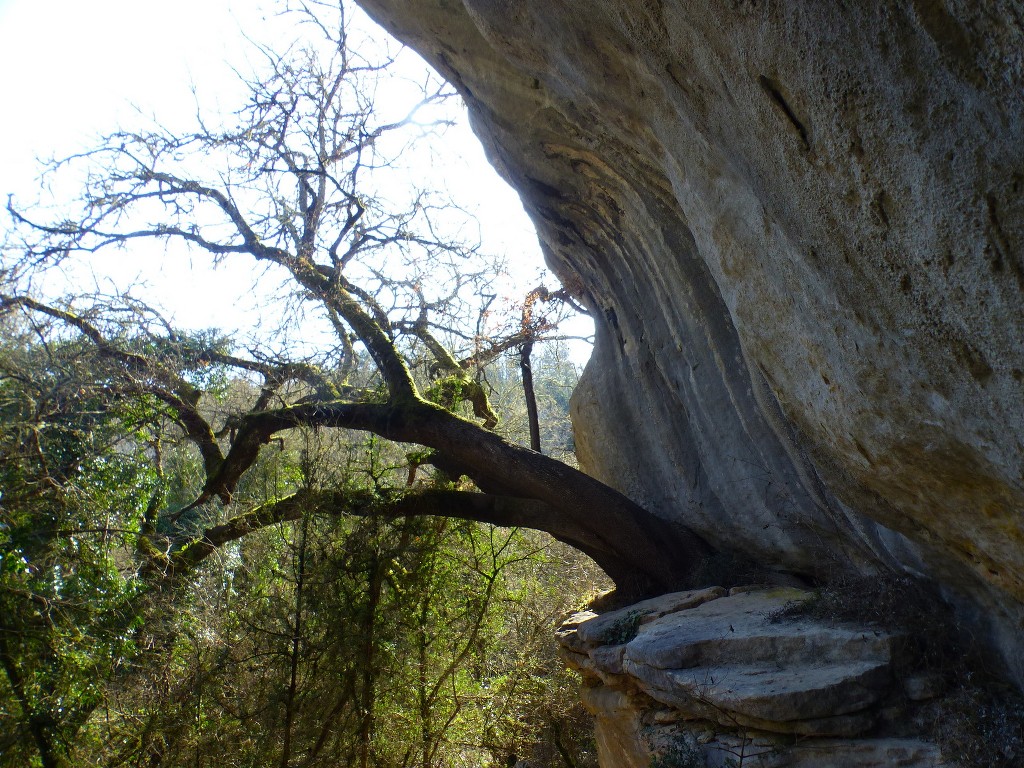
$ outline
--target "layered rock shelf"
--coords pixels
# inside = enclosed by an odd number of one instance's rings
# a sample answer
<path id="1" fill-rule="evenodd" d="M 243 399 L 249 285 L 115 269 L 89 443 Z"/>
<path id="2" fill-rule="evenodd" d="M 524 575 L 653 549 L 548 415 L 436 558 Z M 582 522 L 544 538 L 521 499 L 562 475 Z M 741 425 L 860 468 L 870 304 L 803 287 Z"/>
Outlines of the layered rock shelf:
<path id="1" fill-rule="evenodd" d="M 810 599 L 812 594 L 795 588 L 712 588 L 671 594 L 598 615 L 590 611 L 573 615 L 557 632 L 564 660 L 584 676 L 583 699 L 595 718 L 601 765 L 623 768 L 648 768 L 660 755 L 664 764 L 780 768 L 867 768 L 886 766 L 921 768 L 948 766 L 936 745 L 917 738 L 892 737 L 892 723 L 903 721 L 911 701 L 938 694 L 939 686 L 927 687 L 927 676 L 904 674 L 901 655 L 907 638 L 875 627 L 847 625 L 801 617 L 784 617 L 794 604 Z"/>

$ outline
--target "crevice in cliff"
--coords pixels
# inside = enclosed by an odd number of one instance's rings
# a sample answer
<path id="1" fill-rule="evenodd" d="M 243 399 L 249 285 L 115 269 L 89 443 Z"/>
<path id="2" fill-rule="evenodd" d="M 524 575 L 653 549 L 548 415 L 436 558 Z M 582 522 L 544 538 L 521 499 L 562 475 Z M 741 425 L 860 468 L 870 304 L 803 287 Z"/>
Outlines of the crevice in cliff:
<path id="1" fill-rule="evenodd" d="M 799 138 L 804 151 L 809 152 L 811 148 L 808 131 L 804 122 L 800 119 L 783 94 L 780 85 L 762 74 L 758 79 L 759 85 L 768 96 L 772 103 L 788 121 Z"/>

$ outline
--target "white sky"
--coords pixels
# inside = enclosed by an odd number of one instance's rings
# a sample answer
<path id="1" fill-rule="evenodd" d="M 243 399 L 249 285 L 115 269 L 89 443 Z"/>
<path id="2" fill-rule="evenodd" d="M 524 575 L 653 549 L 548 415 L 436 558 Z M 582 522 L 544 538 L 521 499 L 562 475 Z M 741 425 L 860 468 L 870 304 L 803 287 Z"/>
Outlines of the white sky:
<path id="1" fill-rule="evenodd" d="M 0 0 L 0 195 L 14 194 L 24 204 L 39 194 L 37 158 L 62 157 L 94 144 L 96 136 L 123 127 L 143 126 L 151 115 L 168 125 L 187 124 L 195 112 L 194 86 L 205 108 L 224 102 L 225 109 L 235 105 L 232 66 L 247 72 L 252 50 L 242 33 L 260 42 L 274 42 L 282 33 L 272 3 L 237 0 L 177 0 L 173 3 L 138 0 Z M 477 204 L 486 250 L 506 252 L 522 274 L 522 293 L 536 285 L 542 261 L 533 231 L 516 194 L 501 181 L 486 162 L 478 142 L 464 123 L 449 132 L 440 164 L 449 193 L 468 204 Z M 217 301 L 218 297 L 237 289 L 247 276 L 224 270 L 199 277 L 155 255 L 139 276 L 158 293 L 158 300 L 182 326 L 234 328 L 246 325 L 257 308 L 241 302 Z M 110 273 L 128 280 L 125 264 L 95 266 L 101 276 Z"/>

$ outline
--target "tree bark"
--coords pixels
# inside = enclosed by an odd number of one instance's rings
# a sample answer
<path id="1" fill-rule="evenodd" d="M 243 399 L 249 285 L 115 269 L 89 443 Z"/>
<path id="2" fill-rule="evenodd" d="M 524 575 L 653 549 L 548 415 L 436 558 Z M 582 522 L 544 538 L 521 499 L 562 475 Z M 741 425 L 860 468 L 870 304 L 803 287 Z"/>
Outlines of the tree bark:
<path id="1" fill-rule="evenodd" d="M 309 517 L 304 515 L 301 530 L 296 572 L 295 601 L 295 612 L 290 642 L 289 681 L 285 703 L 285 717 L 282 749 L 281 768 L 289 768 L 291 757 L 291 743 L 298 686 L 298 670 L 300 662 L 300 652 L 304 602 L 304 591 L 306 572 L 306 557 Z"/>
<path id="2" fill-rule="evenodd" d="M 524 394 L 528 418 L 531 450 L 541 453 L 541 445 L 539 419 L 533 376 L 531 356 L 534 344 L 532 340 L 523 344 L 520 351 L 520 364 Z"/>
<path id="3" fill-rule="evenodd" d="M 435 449 L 456 463 L 485 490 L 492 489 L 506 495 L 545 502 L 549 511 L 540 514 L 532 527 L 560 536 L 570 535 L 575 545 L 594 559 L 625 593 L 641 593 L 670 590 L 689 585 L 693 574 L 713 552 L 707 544 L 693 533 L 658 518 L 617 491 L 559 461 L 508 442 L 498 436 L 427 402 L 403 408 L 371 431 L 393 440 L 419 443 Z"/>
<path id="4" fill-rule="evenodd" d="M 373 754 L 373 740 L 375 736 L 376 682 L 375 666 L 376 646 L 376 625 L 377 611 L 383 590 L 385 565 L 375 552 L 371 558 L 371 566 L 368 585 L 366 614 L 363 628 L 362 671 L 361 691 L 359 697 L 359 706 L 361 719 L 359 733 L 359 768 L 370 768 Z"/>
<path id="5" fill-rule="evenodd" d="M 710 547 L 694 533 L 657 517 L 612 488 L 559 461 L 514 444 L 435 405 L 417 398 L 397 405 L 310 404 L 253 415 L 246 420 L 219 473 L 210 480 L 204 493 L 208 498 L 220 494 L 223 487 L 232 487 L 256 458 L 260 446 L 278 431 L 304 425 L 347 428 L 368 431 L 398 442 L 416 443 L 435 449 L 486 492 L 521 500 L 515 510 L 495 503 L 488 513 L 518 518 L 521 522 L 496 523 L 520 525 L 544 531 L 579 549 L 594 559 L 626 594 L 668 591 L 692 585 L 693 575 L 713 553 Z M 542 502 L 542 506 L 523 506 L 527 500 Z"/>

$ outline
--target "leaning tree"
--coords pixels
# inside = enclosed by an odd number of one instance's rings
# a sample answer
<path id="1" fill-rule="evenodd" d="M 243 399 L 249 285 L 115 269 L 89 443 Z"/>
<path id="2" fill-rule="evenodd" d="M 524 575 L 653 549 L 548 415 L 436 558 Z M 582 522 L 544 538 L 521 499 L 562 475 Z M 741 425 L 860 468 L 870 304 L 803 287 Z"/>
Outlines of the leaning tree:
<path id="1" fill-rule="evenodd" d="M 204 478 L 198 497 L 177 508 L 156 497 L 146 510 L 137 545 L 154 575 L 186 572 L 227 543 L 266 526 L 310 514 L 435 515 L 542 530 L 592 557 L 620 587 L 637 594 L 687 584 L 711 550 L 697 536 L 652 514 L 610 487 L 540 452 L 516 445 L 500 435 L 480 371 L 503 352 L 529 347 L 552 328 L 540 307 L 544 300 L 570 299 L 562 293 L 534 292 L 512 326 L 484 333 L 496 301 L 475 248 L 452 236 L 445 209 L 424 193 L 399 207 L 377 181 L 414 136 L 433 129 L 429 110 L 449 95 L 443 84 L 426 84 L 407 110 L 388 119 L 373 98 L 385 63 L 372 62 L 349 49 L 343 8 L 334 7 L 331 22 L 323 8 L 306 16 L 326 45 L 308 45 L 280 55 L 264 49 L 266 75 L 245 78 L 247 101 L 223 123 L 201 118 L 189 133 L 161 129 L 112 133 L 93 150 L 51 166 L 52 174 L 83 167 L 85 183 L 75 212 L 54 218 L 8 203 L 22 241 L 17 254 L 10 252 L 0 308 L 62 325 L 65 334 L 92 346 L 107 395 L 155 401 L 199 452 Z M 115 248 L 131 254 L 145 242 L 181 243 L 216 262 L 248 260 L 263 278 L 287 286 L 294 310 L 319 319 L 333 334 L 332 341 L 294 351 L 255 344 L 245 353 L 179 333 L 149 309 L 125 300 L 100 302 L 95 295 L 55 302 L 29 290 L 39 271 Z M 240 481 L 280 433 L 300 427 L 365 431 L 397 443 L 422 447 L 410 453 L 411 480 L 418 464 L 430 463 L 452 481 L 369 491 L 345 487 L 307 488 L 244 510 L 233 504 Z M 251 399 L 229 410 L 208 408 L 204 383 L 212 367 L 258 382 Z M 205 509 L 200 528 L 183 524 Z"/>

